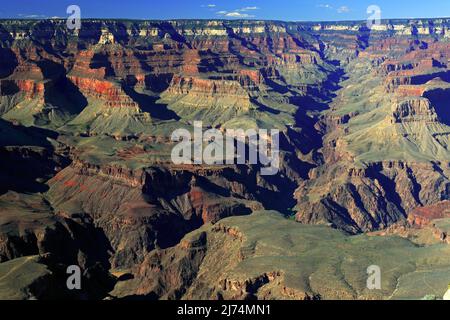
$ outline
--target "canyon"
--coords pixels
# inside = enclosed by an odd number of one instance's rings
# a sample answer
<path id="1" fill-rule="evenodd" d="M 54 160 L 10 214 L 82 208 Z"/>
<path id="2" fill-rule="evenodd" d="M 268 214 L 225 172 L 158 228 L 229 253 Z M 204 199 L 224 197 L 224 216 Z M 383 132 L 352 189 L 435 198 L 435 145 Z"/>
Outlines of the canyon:
<path id="1" fill-rule="evenodd" d="M 427 295 L 443 296 L 450 278 L 449 240 L 450 216 L 450 19 L 386 20 L 369 30 L 364 22 L 293 22 L 245 20 L 177 20 L 171 21 L 83 20 L 81 30 L 68 30 L 63 19 L 0 21 L 0 298 L 13 299 L 223 299 L 419 299 Z M 279 169 L 274 176 L 261 174 L 263 166 L 246 161 L 235 164 L 173 164 L 170 153 L 177 144 L 170 137 L 177 128 L 192 131 L 195 121 L 201 121 L 205 129 L 279 130 Z M 65 287 L 65 267 L 78 264 L 83 272 L 83 289 L 74 293 Z M 366 268 L 378 264 L 384 272 L 382 291 L 366 289 Z M 420 285 L 426 279 L 428 286 Z"/>

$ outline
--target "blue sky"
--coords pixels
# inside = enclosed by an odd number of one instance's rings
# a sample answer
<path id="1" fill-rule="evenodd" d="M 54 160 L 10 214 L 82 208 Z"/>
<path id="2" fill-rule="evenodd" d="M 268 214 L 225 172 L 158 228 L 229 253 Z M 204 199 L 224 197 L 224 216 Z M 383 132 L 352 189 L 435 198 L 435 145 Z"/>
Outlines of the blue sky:
<path id="1" fill-rule="evenodd" d="M 297 21 L 363 20 L 367 18 L 367 7 L 373 4 L 378 5 L 382 11 L 382 18 L 450 17 L 450 0 L 318 0 L 2 0 L 0 7 L 0 18 L 22 18 L 67 17 L 66 11 L 67 5 L 76 4 L 80 6 L 83 18 L 120 18 L 153 19 L 195 18 L 210 19 L 218 18 L 227 19 L 267 19 Z"/>

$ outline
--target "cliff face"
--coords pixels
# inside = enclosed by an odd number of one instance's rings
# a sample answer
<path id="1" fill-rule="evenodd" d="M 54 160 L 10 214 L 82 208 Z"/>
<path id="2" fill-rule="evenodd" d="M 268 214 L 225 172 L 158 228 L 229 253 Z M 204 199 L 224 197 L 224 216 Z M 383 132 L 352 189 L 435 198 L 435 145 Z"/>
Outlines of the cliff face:
<path id="1" fill-rule="evenodd" d="M 361 22 L 323 23 L 296 23 L 261 21 L 140 21 L 84 20 L 79 31 L 68 31 L 63 20 L 29 21 L 0 21 L 0 148 L 1 160 L 0 261 L 12 261 L 29 255 L 60 254 L 61 247 L 70 246 L 69 254 L 56 263 L 79 263 L 87 271 L 99 262 L 103 271 L 130 270 L 138 281 L 116 288 L 118 296 L 138 294 L 153 298 L 290 298 L 313 299 L 324 293 L 333 298 L 337 293 L 323 291 L 323 284 L 317 283 L 318 290 L 289 284 L 289 275 L 279 268 L 259 268 L 257 273 L 234 274 L 232 269 L 260 252 L 244 247 L 244 234 L 220 221 L 228 217 L 246 215 L 261 209 L 275 209 L 303 224 L 326 225 L 353 234 L 390 229 L 408 234 L 429 228 L 437 218 L 428 216 L 450 198 L 450 119 L 447 102 L 450 97 L 449 45 L 450 19 L 430 20 L 390 20 L 370 30 Z M 260 175 L 261 165 L 174 165 L 169 157 L 175 144 L 169 140 L 174 129 L 191 129 L 193 121 L 202 121 L 207 128 L 280 129 L 280 170 L 274 177 Z M 345 297 L 354 298 L 366 294 L 340 286 Z M 102 246 L 90 248 L 83 239 L 102 238 Z M 442 238 L 447 229 L 441 227 L 432 230 Z M 32 219 L 32 208 L 38 208 L 39 217 Z M 222 242 L 230 245 L 230 250 L 221 247 Z"/>
<path id="2" fill-rule="evenodd" d="M 248 93 L 244 89 L 238 81 L 201 79 L 192 77 L 182 77 L 174 76 L 168 88 L 162 96 L 164 98 L 169 100 L 173 99 L 180 103 L 191 107 L 204 108 L 210 108 L 214 107 L 223 108 L 233 108 L 238 110 L 242 109 L 248 111 L 251 106 L 250 98 Z"/>
<path id="3" fill-rule="evenodd" d="M 235 173 L 228 169 L 219 170 L 215 169 L 204 170 L 173 168 L 153 168 L 135 171 L 118 167 L 94 166 L 81 162 L 74 162 L 71 166 L 58 173 L 49 183 L 50 188 L 48 195 L 51 202 L 62 212 L 88 212 L 107 235 L 116 254 L 112 261 L 113 267 L 121 268 L 130 267 L 134 264 L 142 261 L 144 254 L 156 248 L 166 248 L 174 245 L 188 232 L 193 230 L 205 223 L 216 222 L 228 216 L 248 214 L 262 206 L 252 193 L 252 173 Z M 216 194 L 207 187 L 219 184 L 224 189 L 230 190 L 229 194 Z M 231 173 L 235 177 L 228 177 Z M 265 192 L 270 195 L 271 190 Z"/>

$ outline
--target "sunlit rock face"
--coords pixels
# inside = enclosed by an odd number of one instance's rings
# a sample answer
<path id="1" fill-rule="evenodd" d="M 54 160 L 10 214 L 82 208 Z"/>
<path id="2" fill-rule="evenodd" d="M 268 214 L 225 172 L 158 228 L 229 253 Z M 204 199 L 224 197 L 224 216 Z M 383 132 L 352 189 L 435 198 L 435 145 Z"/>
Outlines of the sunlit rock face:
<path id="1" fill-rule="evenodd" d="M 57 265 L 79 264 L 86 274 L 95 273 L 101 278 L 131 272 L 135 280 L 115 287 L 114 295 L 122 297 L 137 295 L 153 298 L 255 299 L 262 298 L 316 299 L 323 297 L 375 298 L 350 281 L 351 289 L 337 280 L 336 290 L 328 290 L 304 268 L 301 280 L 292 281 L 292 266 L 302 259 L 284 246 L 303 252 L 298 242 L 318 234 L 324 251 L 327 237 L 346 244 L 347 235 L 370 233 L 394 234 L 428 244 L 448 243 L 447 212 L 450 195 L 450 68 L 450 20 L 388 20 L 370 29 L 362 22 L 323 23 L 298 23 L 259 21 L 141 21 L 83 20 L 81 30 L 69 31 L 63 19 L 40 21 L 0 21 L 0 262 L 33 267 L 37 280 L 52 278 L 49 274 Z M 195 121 L 201 121 L 206 128 L 225 133 L 227 129 L 277 129 L 280 133 L 280 162 L 276 176 L 263 176 L 260 164 L 176 164 L 171 160 L 172 134 L 177 128 L 191 130 Z M 270 262 L 268 247 L 279 240 L 279 255 L 288 261 L 286 270 Z M 398 240 L 381 239 L 381 245 L 399 243 L 406 252 L 416 245 Z M 424 262 L 433 259 L 442 268 L 447 267 L 437 254 L 430 257 L 420 252 Z M 363 234 L 361 243 L 350 244 L 362 253 L 367 240 Z M 102 298 L 110 288 L 85 293 Z M 292 218 L 285 221 L 283 217 L 265 210 L 275 210 Z M 410 273 L 412 263 L 402 267 L 402 274 Z M 259 266 L 252 265 L 257 257 L 265 261 Z M 395 287 L 377 298 L 393 295 Z M 323 270 L 339 267 L 325 265 Z"/>

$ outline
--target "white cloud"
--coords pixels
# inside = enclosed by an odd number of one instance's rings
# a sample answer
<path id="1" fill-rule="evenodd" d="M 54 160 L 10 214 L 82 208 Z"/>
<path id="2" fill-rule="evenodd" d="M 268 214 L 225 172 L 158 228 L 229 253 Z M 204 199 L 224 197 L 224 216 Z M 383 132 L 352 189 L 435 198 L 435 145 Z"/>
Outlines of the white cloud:
<path id="1" fill-rule="evenodd" d="M 215 4 L 208 4 L 206 5 L 202 5 L 199 7 L 206 8 L 211 9 L 211 10 L 217 7 L 217 5 Z"/>
<path id="2" fill-rule="evenodd" d="M 230 11 L 232 12 L 224 11 L 220 11 L 216 14 L 222 15 L 226 17 L 239 18 L 251 18 L 256 17 L 253 15 L 249 15 L 251 14 L 244 13 L 237 11 Z"/>
<path id="3" fill-rule="evenodd" d="M 318 7 L 328 9 L 334 9 L 332 8 L 334 7 L 329 4 L 319 4 Z"/>
<path id="4" fill-rule="evenodd" d="M 350 8 L 346 6 L 342 6 L 338 8 L 337 11 L 339 13 L 346 13 L 350 12 Z"/>
<path id="5" fill-rule="evenodd" d="M 238 9 L 235 11 L 246 12 L 244 11 L 258 10 L 259 8 L 255 6 L 251 7 L 246 7 L 239 9 Z"/>
<path id="6" fill-rule="evenodd" d="M 332 5 L 328 4 L 318 4 L 317 7 L 329 10 L 335 10 L 338 14 L 347 13 L 351 11 L 349 7 L 347 6 L 342 6 L 338 8 L 334 8 Z"/>
<path id="7" fill-rule="evenodd" d="M 257 10 L 261 9 L 260 8 L 255 6 L 248 6 L 246 7 L 245 7 L 237 9 L 230 11 L 224 11 L 224 10 L 216 12 L 216 14 L 221 15 L 226 17 L 237 18 L 253 18 L 256 16 L 251 14 L 245 13 L 247 12 Z"/>

